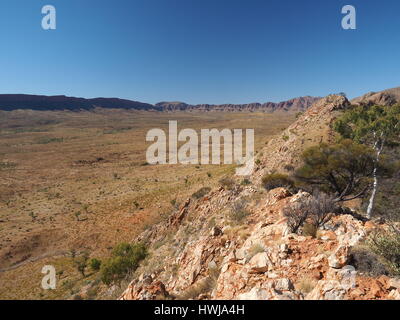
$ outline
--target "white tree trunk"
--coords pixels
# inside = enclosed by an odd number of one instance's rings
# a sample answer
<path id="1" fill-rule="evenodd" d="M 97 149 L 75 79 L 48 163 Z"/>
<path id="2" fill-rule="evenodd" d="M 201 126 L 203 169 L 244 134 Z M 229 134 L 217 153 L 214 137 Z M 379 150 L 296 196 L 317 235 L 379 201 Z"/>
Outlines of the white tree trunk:
<path id="1" fill-rule="evenodd" d="M 375 166 L 373 173 L 373 177 L 374 181 L 373 184 L 373 189 L 370 197 L 368 206 L 367 211 L 367 218 L 370 219 L 371 219 L 373 208 L 377 191 L 378 186 L 377 169 Z"/>
<path id="2" fill-rule="evenodd" d="M 377 171 L 379 163 L 381 153 L 383 149 L 384 144 L 384 140 L 382 140 L 379 147 L 378 148 L 378 143 L 375 143 L 376 157 L 375 165 L 374 167 L 373 174 L 373 178 L 374 182 L 373 183 L 373 187 L 369 202 L 367 209 L 367 218 L 371 220 L 374 205 L 375 199 L 377 192 L 378 186 L 378 182 Z"/>

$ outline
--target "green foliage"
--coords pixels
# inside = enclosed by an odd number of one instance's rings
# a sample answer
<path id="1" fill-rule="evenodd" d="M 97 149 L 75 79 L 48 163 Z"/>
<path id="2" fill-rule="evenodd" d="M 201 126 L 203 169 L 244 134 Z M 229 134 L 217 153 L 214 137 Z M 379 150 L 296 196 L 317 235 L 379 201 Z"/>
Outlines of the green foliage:
<path id="1" fill-rule="evenodd" d="M 364 106 L 354 107 L 343 114 L 334 124 L 334 129 L 339 132 L 342 138 L 351 139 L 357 143 L 363 144 L 371 147 L 374 152 L 374 170 L 373 174 L 374 182 L 367 210 L 367 217 L 371 217 L 374 205 L 376 206 L 375 201 L 378 189 L 379 175 L 378 171 L 383 172 L 383 176 L 390 177 L 395 171 L 395 165 L 389 166 L 388 158 L 385 154 L 387 147 L 392 148 L 399 145 L 400 129 L 400 106 L 375 106 Z"/>
<path id="2" fill-rule="evenodd" d="M 382 257 L 386 262 L 392 271 L 392 272 L 396 274 L 400 274 L 400 230 L 394 230 L 392 231 L 378 231 L 370 235 L 368 242 L 373 252 Z"/>
<path id="3" fill-rule="evenodd" d="M 145 246 L 140 243 L 136 244 L 120 243 L 113 249 L 112 253 L 112 257 L 105 261 L 101 266 L 101 279 L 105 284 L 109 285 L 115 282 L 119 282 L 125 278 L 127 274 L 136 270 L 139 265 L 140 261 L 146 258 L 147 254 L 147 250 Z"/>
<path id="4" fill-rule="evenodd" d="M 198 199 L 202 198 L 206 195 L 211 191 L 211 188 L 209 187 L 203 187 L 197 191 L 196 192 L 192 194 L 192 198 Z"/>
<path id="5" fill-rule="evenodd" d="M 310 184 L 319 186 L 322 191 L 335 193 L 337 201 L 347 201 L 356 198 L 363 197 L 369 188 L 374 168 L 374 155 L 372 150 L 366 146 L 357 144 L 350 140 L 344 140 L 339 143 L 334 145 L 329 145 L 324 143 L 307 149 L 302 153 L 303 166 L 296 171 L 297 178 Z"/>
<path id="6" fill-rule="evenodd" d="M 382 262 L 380 257 L 369 248 L 367 247 L 356 246 L 356 247 L 351 248 L 350 255 L 350 259 L 349 263 L 357 269 L 357 271 L 373 277 L 378 277 L 382 275 L 389 275 L 390 273 L 386 265 Z"/>
<path id="7" fill-rule="evenodd" d="M 294 182 L 288 175 L 276 173 L 271 173 L 273 174 L 268 174 L 263 177 L 262 180 L 262 184 L 265 189 L 269 190 L 280 187 L 289 188 L 290 188 L 294 187 L 295 183 Z"/>
<path id="8" fill-rule="evenodd" d="M 101 265 L 101 261 L 99 259 L 93 258 L 89 261 L 89 265 L 92 270 L 96 271 L 100 270 Z"/>
<path id="9" fill-rule="evenodd" d="M 87 265 L 88 259 L 89 257 L 87 253 L 86 252 L 81 255 L 82 256 L 77 257 L 74 259 L 74 263 L 77 269 L 82 275 L 84 278 L 85 276 L 85 272 Z"/>
<path id="10" fill-rule="evenodd" d="M 369 144 L 371 146 L 377 143 L 379 144 L 385 141 L 385 143 L 391 140 L 395 140 L 398 142 L 400 130 L 400 126 L 398 124 L 400 121 L 400 106 L 393 106 L 389 107 L 376 105 L 368 107 L 363 106 L 355 107 L 344 113 L 334 124 L 334 129 L 341 134 L 342 137 L 346 139 L 351 139 L 359 143 Z"/>

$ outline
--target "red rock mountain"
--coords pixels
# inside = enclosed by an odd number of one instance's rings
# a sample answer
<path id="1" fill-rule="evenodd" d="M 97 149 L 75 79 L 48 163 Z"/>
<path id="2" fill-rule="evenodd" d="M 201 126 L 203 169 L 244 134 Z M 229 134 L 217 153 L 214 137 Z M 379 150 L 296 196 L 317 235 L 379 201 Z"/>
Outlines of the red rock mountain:
<path id="1" fill-rule="evenodd" d="M 161 102 L 156 104 L 156 106 L 161 108 L 166 111 L 213 111 L 224 111 L 228 112 L 233 111 L 256 112 L 263 112 L 286 111 L 304 111 L 320 98 L 316 97 L 307 96 L 295 98 L 290 100 L 277 103 L 271 102 L 262 103 L 236 104 L 222 104 L 218 105 L 206 104 L 190 105 L 183 102 Z"/>

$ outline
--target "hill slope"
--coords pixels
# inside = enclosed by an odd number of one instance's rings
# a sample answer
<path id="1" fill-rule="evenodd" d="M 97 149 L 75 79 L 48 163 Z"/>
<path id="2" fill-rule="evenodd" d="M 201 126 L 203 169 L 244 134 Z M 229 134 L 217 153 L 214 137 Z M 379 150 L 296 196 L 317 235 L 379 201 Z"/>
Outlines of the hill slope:
<path id="1" fill-rule="evenodd" d="M 261 188 L 258 180 L 261 172 L 284 169 L 287 164 L 295 165 L 301 151 L 309 145 L 333 138 L 330 125 L 340 111 L 351 105 L 345 97 L 332 95 L 317 102 L 280 136 L 270 142 L 263 151 L 258 169 L 251 178 L 253 185 L 223 186 L 198 199 L 190 198 L 165 221 L 150 228 L 133 241 L 145 241 L 150 249 L 150 257 L 136 272 L 135 277 L 120 298 L 145 300 L 154 299 L 175 299 L 290 300 L 400 299 L 400 282 L 387 276 L 375 277 L 358 271 L 344 268 L 348 264 L 352 263 L 351 249 L 358 245 L 373 229 L 385 227 L 377 222 L 361 220 L 350 214 L 337 214 L 319 230 L 315 238 L 290 232 L 287 220 L 282 211 L 293 203 L 303 202 L 312 195 L 302 191 L 294 195 L 282 187 L 267 192 Z"/>
<path id="2" fill-rule="evenodd" d="M 396 87 L 396 88 L 389 89 L 378 92 L 371 92 L 359 97 L 352 100 L 351 101 L 352 104 L 361 105 L 370 105 L 374 104 L 381 105 L 393 105 L 399 103 L 400 103 L 400 87 Z"/>

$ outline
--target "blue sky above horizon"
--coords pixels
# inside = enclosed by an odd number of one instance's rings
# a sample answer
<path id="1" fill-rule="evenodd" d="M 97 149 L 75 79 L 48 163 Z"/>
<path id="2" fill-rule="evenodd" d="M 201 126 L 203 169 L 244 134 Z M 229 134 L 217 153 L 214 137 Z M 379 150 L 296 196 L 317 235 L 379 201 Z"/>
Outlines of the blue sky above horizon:
<path id="1" fill-rule="evenodd" d="M 2 0 L 0 4 L 0 34 L 2 42 L 0 53 L 0 93 L 16 93 L 77 96 L 82 97 L 117 97 L 152 103 L 163 101 L 183 101 L 189 103 L 240 103 L 281 101 L 303 95 L 324 96 L 331 93 L 344 92 L 351 98 L 365 93 L 400 86 L 400 0 L 329 0 L 217 0 L 84 0 Z M 57 8 L 57 31 L 44 31 L 41 27 L 41 7 L 49 3 Z M 341 25 L 341 8 L 348 3 L 357 8 L 357 30 L 342 30 Z"/>

